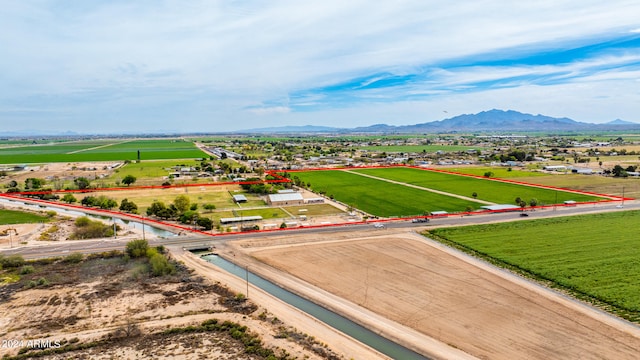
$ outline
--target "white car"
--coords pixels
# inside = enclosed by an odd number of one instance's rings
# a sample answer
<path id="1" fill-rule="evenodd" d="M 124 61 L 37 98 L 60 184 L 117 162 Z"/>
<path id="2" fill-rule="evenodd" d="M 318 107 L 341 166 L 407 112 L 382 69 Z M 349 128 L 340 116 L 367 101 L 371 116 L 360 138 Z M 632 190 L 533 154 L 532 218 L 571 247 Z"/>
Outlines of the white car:
<path id="1" fill-rule="evenodd" d="M 374 226 L 376 228 L 385 228 L 385 225 L 381 223 L 375 223 Z"/>

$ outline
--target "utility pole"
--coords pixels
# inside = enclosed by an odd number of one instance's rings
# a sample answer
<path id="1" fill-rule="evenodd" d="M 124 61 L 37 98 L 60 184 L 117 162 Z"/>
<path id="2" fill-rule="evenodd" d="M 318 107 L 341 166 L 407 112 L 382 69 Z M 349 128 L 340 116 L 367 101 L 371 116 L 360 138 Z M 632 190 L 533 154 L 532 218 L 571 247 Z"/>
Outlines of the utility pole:
<path id="1" fill-rule="evenodd" d="M 17 232 L 16 231 L 15 229 L 8 229 L 7 231 L 9 232 L 10 238 L 10 248 L 12 248 L 12 236 L 13 232 Z"/>

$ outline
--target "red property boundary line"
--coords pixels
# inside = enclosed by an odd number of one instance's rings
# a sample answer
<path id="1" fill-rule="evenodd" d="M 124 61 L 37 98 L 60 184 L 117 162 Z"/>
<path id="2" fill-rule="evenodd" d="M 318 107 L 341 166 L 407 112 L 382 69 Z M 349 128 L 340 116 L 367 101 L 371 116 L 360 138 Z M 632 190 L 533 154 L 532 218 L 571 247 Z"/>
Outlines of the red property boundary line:
<path id="1" fill-rule="evenodd" d="M 627 200 L 633 200 L 633 198 L 615 196 L 549 186 L 533 184 L 505 179 L 487 178 L 475 175 L 464 174 L 443 170 L 403 165 L 392 165 L 390 166 L 373 166 L 326 168 L 317 168 L 294 170 L 265 171 L 266 174 L 276 179 L 270 180 L 191 184 L 125 187 L 59 190 L 8 193 L 0 193 L 0 197 L 15 201 L 39 204 L 65 209 L 80 211 L 84 213 L 93 213 L 135 221 L 146 224 L 154 224 L 162 227 L 213 237 L 219 237 L 231 235 L 285 231 L 300 229 L 309 229 L 380 223 L 398 221 L 406 221 L 417 218 L 433 219 L 457 216 L 485 215 L 487 214 L 522 211 L 521 209 L 487 210 L 468 212 L 462 212 L 440 215 L 402 217 L 364 220 L 364 221 L 301 226 L 293 228 L 283 228 L 217 233 L 212 233 L 135 214 L 125 213 L 117 211 L 107 210 L 32 198 L 24 198 L 23 195 L 34 195 L 60 193 L 84 193 L 149 189 L 162 189 L 207 186 L 215 186 L 274 183 L 289 183 L 291 180 L 277 173 L 291 173 L 311 171 L 337 171 L 355 169 L 374 169 L 400 167 L 409 168 L 414 168 L 419 170 L 446 173 L 452 175 L 471 177 L 481 179 L 549 189 L 601 197 L 608 199 L 598 201 L 582 202 L 571 204 L 558 204 L 532 207 L 528 209 L 547 209 L 561 207 L 573 207 L 579 205 L 599 204 Z"/>
<path id="2" fill-rule="evenodd" d="M 159 220 L 152 218 L 139 215 L 103 209 L 93 208 L 69 204 L 62 204 L 58 202 L 51 201 L 32 198 L 24 198 L 19 196 L 15 196 L 14 194 L 0 194 L 0 197 L 19 202 L 27 202 L 36 205 L 44 205 L 57 208 L 80 211 L 87 214 L 94 213 L 100 215 L 106 215 L 126 220 L 131 220 L 146 224 L 154 224 L 184 232 L 188 232 L 213 237 L 219 237 L 232 235 L 258 233 L 305 229 L 332 227 L 367 224 L 377 222 L 385 222 L 400 219 L 390 219 L 370 221 L 349 222 L 345 223 L 315 225 L 301 226 L 293 228 L 285 228 L 267 229 L 218 233 L 213 233 Z M 401 220 L 407 220 L 406 218 Z"/>
<path id="3" fill-rule="evenodd" d="M 487 181 L 492 181 L 515 184 L 525 186 L 554 190 L 591 196 L 601 197 L 607 199 L 599 202 L 630 200 L 634 200 L 634 198 L 624 197 L 613 195 L 603 194 L 592 192 L 564 188 L 546 185 L 534 184 L 515 180 L 496 178 L 488 178 L 483 176 L 460 173 L 451 171 L 432 168 L 427 168 L 409 165 L 390 165 L 386 166 L 363 166 L 355 167 L 321 168 L 317 168 L 294 170 L 283 170 L 278 172 L 283 173 L 291 173 L 313 171 L 329 171 L 333 170 L 337 171 L 346 170 L 371 169 L 398 168 L 409 168 L 424 171 L 441 173 L 458 176 L 474 178 Z M 590 204 L 594 202 L 581 202 L 576 204 Z"/>

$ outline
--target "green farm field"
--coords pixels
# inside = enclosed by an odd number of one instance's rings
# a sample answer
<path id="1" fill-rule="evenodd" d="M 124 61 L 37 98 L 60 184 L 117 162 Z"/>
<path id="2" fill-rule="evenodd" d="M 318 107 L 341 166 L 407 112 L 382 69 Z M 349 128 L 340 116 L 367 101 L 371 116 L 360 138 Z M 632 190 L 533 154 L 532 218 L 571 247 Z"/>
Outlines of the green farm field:
<path id="1" fill-rule="evenodd" d="M 577 216 L 451 228 L 436 229 L 424 234 L 482 257 L 492 262 L 515 270 L 537 279 L 550 282 L 556 286 L 571 293 L 579 298 L 593 302 L 631 321 L 640 323 L 640 247 L 637 234 L 637 225 L 640 220 L 640 211 L 626 211 L 613 213 Z"/>
<path id="2" fill-rule="evenodd" d="M 0 209 L 0 225 L 24 224 L 31 223 L 48 222 L 49 218 L 45 216 L 38 215 L 27 212 Z"/>
<path id="3" fill-rule="evenodd" d="M 457 212 L 465 211 L 466 208 L 479 209 L 482 204 L 475 202 L 408 187 L 403 185 L 394 184 L 341 171 L 311 171 L 290 173 L 291 177 L 298 176 L 304 183 L 310 183 L 314 192 L 323 193 L 340 201 L 373 215 L 387 217 L 421 215 L 426 212 L 440 211 Z"/>
<path id="4" fill-rule="evenodd" d="M 115 161 L 136 160 L 138 150 L 140 150 L 142 160 L 165 159 L 209 158 L 206 154 L 201 151 L 192 143 L 177 139 L 147 140 L 130 140 L 114 139 L 112 140 L 103 140 L 72 142 L 64 142 L 56 144 L 38 145 L 29 145 L 0 148 L 0 164 L 20 164 L 35 163 L 68 162 Z"/>
<path id="5" fill-rule="evenodd" d="M 605 199 L 593 196 L 539 188 L 469 177 L 410 168 L 383 168 L 379 169 L 362 169 L 352 170 L 355 172 L 392 180 L 464 196 L 471 197 L 473 193 L 477 193 L 477 199 L 499 204 L 514 204 L 517 196 L 527 202 L 531 199 L 538 199 L 538 205 L 560 203 L 569 200 L 581 202 L 604 200 Z"/>
<path id="6" fill-rule="evenodd" d="M 492 177 L 499 178 L 511 179 L 515 178 L 532 177 L 538 177 L 553 176 L 540 172 L 526 171 L 514 169 L 510 171 L 504 167 L 473 166 L 471 167 L 447 168 L 446 170 L 459 173 L 480 176 L 484 176 L 485 173 L 490 172 L 492 173 Z"/>

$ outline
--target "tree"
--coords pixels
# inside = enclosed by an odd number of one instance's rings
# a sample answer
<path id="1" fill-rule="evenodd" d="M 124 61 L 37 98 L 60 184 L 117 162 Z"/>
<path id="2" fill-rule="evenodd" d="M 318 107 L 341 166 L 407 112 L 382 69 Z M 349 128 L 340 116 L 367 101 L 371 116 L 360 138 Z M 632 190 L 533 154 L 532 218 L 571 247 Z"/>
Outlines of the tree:
<path id="1" fill-rule="evenodd" d="M 124 198 L 121 202 L 119 209 L 124 212 L 137 213 L 138 208 L 136 204 L 134 202 L 130 201 L 126 198 Z"/>
<path id="2" fill-rule="evenodd" d="M 112 209 L 118 207 L 118 204 L 116 200 L 107 197 L 103 195 L 97 197 L 95 201 L 94 206 L 98 206 L 102 209 Z"/>
<path id="3" fill-rule="evenodd" d="M 74 183 L 78 188 L 79 189 L 85 189 L 89 187 L 90 186 L 90 182 L 87 178 L 83 177 L 79 177 L 75 179 L 74 178 Z"/>
<path id="4" fill-rule="evenodd" d="M 137 178 L 135 176 L 131 175 L 127 175 L 122 179 L 122 183 L 128 186 L 136 182 Z"/>
<path id="5" fill-rule="evenodd" d="M 202 217 L 198 218 L 196 223 L 197 225 L 205 230 L 209 230 L 213 229 L 213 221 L 209 218 L 205 217 Z"/>
<path id="6" fill-rule="evenodd" d="M 37 178 L 27 178 L 25 181 L 25 189 L 38 189 L 42 187 L 45 183 L 45 180 Z"/>
<path id="7" fill-rule="evenodd" d="M 627 175 L 627 173 L 622 166 L 618 165 L 615 165 L 612 171 L 613 176 L 616 177 L 626 177 Z"/>
<path id="8" fill-rule="evenodd" d="M 179 216 L 179 221 L 184 224 L 191 224 L 195 217 L 196 219 L 197 215 L 197 212 L 188 210 L 190 211 L 186 211 Z"/>
<path id="9" fill-rule="evenodd" d="M 77 199 L 72 194 L 68 193 L 62 197 L 62 201 L 67 203 L 69 204 L 77 202 Z"/>
<path id="10" fill-rule="evenodd" d="M 84 206 L 96 206 L 96 204 L 97 198 L 93 196 L 86 196 L 81 200 L 81 204 Z"/>
<path id="11" fill-rule="evenodd" d="M 531 200 L 530 198 L 529 205 L 532 207 L 534 207 L 538 205 L 538 200 L 536 198 L 532 198 Z"/>
<path id="12" fill-rule="evenodd" d="M 217 207 L 213 204 L 207 203 L 209 204 L 204 204 L 203 207 L 208 212 L 214 211 L 213 210 Z"/>
<path id="13" fill-rule="evenodd" d="M 526 206 L 527 204 L 525 201 L 521 200 L 519 203 L 519 207 L 520 206 L 523 211 Z"/>
<path id="14" fill-rule="evenodd" d="M 188 210 L 190 205 L 190 199 L 185 195 L 179 195 L 174 199 L 173 204 L 177 210 L 179 214 L 181 214 Z"/>
<path id="15" fill-rule="evenodd" d="M 148 216 L 154 215 L 158 216 L 158 213 L 162 211 L 167 209 L 166 205 L 163 202 L 155 200 L 157 201 L 153 201 L 151 205 L 147 208 L 146 212 Z"/>
<path id="16" fill-rule="evenodd" d="M 472 195 L 473 198 L 476 199 L 478 195 L 477 192 L 473 192 Z"/>

